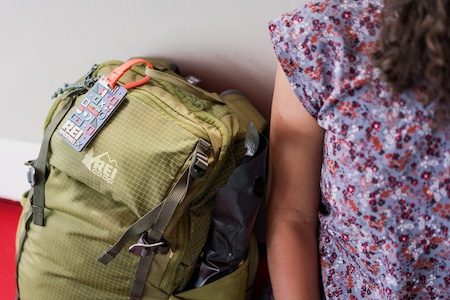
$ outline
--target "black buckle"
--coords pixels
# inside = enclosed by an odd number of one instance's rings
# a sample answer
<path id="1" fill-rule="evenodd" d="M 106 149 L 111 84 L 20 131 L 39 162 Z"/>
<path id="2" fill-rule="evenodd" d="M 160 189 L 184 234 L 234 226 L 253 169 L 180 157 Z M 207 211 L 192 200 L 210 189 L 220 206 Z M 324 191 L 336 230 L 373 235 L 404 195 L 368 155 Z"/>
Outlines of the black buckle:
<path id="1" fill-rule="evenodd" d="M 129 248 L 129 252 L 133 253 L 135 255 L 142 257 L 148 256 L 154 254 L 167 254 L 169 250 L 168 244 L 163 241 L 161 241 L 150 243 L 147 240 L 148 233 L 144 232 L 139 239 L 137 243 L 130 246 Z"/>

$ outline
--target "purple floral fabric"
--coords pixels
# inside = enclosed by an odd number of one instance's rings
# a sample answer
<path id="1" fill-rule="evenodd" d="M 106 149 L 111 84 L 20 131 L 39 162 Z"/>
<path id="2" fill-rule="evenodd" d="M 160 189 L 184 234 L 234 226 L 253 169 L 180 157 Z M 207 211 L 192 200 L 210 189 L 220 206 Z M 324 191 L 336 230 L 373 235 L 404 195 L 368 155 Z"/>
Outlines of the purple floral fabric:
<path id="1" fill-rule="evenodd" d="M 375 41 L 380 26 L 381 0 L 329 0 L 309 3 L 270 22 L 269 29 L 276 54 L 296 94 L 307 110 L 326 131 L 321 184 L 323 203 L 327 211 L 319 215 L 321 223 L 319 237 L 323 284 L 326 297 L 332 299 L 450 299 L 450 245 L 448 232 L 450 225 L 450 127 L 446 125 L 438 131 L 431 129 L 434 116 L 434 105 L 423 106 L 422 101 L 424 94 L 420 87 L 408 90 L 399 95 L 390 93 L 385 84 L 378 80 L 378 71 L 371 66 L 368 56 L 375 49 Z"/>

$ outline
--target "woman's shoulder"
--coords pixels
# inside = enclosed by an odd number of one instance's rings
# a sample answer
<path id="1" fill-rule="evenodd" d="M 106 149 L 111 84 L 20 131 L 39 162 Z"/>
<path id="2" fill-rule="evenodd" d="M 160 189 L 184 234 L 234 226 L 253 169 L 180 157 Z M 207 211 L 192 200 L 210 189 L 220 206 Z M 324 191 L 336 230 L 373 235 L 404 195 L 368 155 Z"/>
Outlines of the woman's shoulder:
<path id="1" fill-rule="evenodd" d="M 272 33 L 277 32 L 290 32 L 293 42 L 300 39 L 295 38 L 292 34 L 314 36 L 320 39 L 321 37 L 330 38 L 338 36 L 344 37 L 364 39 L 368 36 L 376 36 L 381 23 L 381 0 L 355 0 L 351 1 L 341 0 L 326 0 L 320 1 L 308 2 L 303 6 L 286 13 L 275 19 L 270 22 L 270 30 Z"/>
<path id="2" fill-rule="evenodd" d="M 341 90 L 346 90 L 348 84 L 353 88 L 359 77 L 372 76 L 367 72 L 368 54 L 372 52 L 375 46 L 375 40 L 380 24 L 381 7 L 380 0 L 356 0 L 352 1 L 336 0 L 326 0 L 307 3 L 302 7 L 285 14 L 274 20 L 270 23 L 269 28 L 275 52 L 297 95 L 309 112 L 316 118 L 324 103 L 333 95 Z M 344 89 L 340 87 L 345 85 Z"/>

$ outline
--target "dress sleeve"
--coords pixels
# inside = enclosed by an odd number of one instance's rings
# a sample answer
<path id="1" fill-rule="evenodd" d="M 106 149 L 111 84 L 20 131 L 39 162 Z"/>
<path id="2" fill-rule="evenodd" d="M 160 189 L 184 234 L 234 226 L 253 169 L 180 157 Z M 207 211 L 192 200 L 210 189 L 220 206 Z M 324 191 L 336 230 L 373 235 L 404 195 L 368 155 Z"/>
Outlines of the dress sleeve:
<path id="1" fill-rule="evenodd" d="M 306 109 L 314 118 L 318 119 L 324 103 L 333 99 L 333 95 L 341 75 L 341 67 L 337 58 L 342 51 L 338 48 L 342 46 L 340 35 L 336 36 L 335 25 L 340 22 L 338 18 L 329 17 L 324 13 L 327 9 L 324 3 L 309 3 L 305 7 L 283 15 L 269 23 L 269 29 L 275 53 L 285 72 L 295 93 Z"/>

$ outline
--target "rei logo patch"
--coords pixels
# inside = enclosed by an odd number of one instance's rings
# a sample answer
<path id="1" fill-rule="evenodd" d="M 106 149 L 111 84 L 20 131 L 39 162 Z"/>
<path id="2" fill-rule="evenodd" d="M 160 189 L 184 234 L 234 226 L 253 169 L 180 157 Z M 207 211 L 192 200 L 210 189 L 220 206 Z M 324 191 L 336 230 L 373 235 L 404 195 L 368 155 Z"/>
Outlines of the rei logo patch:
<path id="1" fill-rule="evenodd" d="M 108 152 L 95 156 L 94 155 L 93 148 L 91 148 L 84 158 L 82 162 L 91 172 L 104 180 L 109 184 L 113 184 L 114 179 L 118 171 L 118 166 L 116 160 L 111 160 Z"/>

